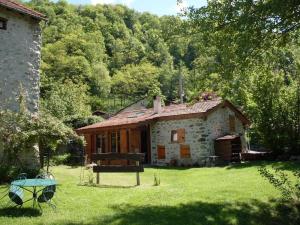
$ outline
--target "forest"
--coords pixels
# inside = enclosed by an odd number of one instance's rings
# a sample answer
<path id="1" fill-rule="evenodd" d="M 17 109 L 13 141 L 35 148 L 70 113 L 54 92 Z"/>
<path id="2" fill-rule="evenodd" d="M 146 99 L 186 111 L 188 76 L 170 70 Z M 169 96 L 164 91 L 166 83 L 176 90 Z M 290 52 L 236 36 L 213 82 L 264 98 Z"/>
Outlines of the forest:
<path id="1" fill-rule="evenodd" d="M 148 13 L 141 13 L 121 5 L 73 5 L 64 0 L 54 2 L 47 0 L 32 0 L 25 3 L 46 15 L 49 21 L 42 23 L 43 39 L 41 73 L 41 110 L 47 112 L 65 123 L 74 126 L 74 121 L 90 118 L 93 111 L 100 110 L 112 113 L 121 107 L 143 97 L 151 98 L 158 94 L 162 96 L 166 104 L 179 101 L 179 79 L 183 78 L 184 98 L 186 102 L 194 101 L 202 92 L 209 91 L 231 101 L 247 114 L 252 123 L 248 137 L 252 146 L 262 146 L 281 154 L 289 153 L 300 154 L 300 86 L 299 82 L 300 62 L 299 32 L 300 20 L 300 3 L 292 0 L 283 1 L 277 0 L 264 1 L 238 0 L 208 1 L 207 6 L 200 8 L 190 7 L 177 16 L 158 16 Z"/>

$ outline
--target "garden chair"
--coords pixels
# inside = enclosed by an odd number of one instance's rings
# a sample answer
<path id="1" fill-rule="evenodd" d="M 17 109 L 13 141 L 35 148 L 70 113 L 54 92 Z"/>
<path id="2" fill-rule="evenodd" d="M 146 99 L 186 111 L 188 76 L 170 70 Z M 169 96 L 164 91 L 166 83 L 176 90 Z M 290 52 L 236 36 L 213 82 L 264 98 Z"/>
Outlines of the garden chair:
<path id="1" fill-rule="evenodd" d="M 39 174 L 35 177 L 37 178 L 44 179 L 55 179 L 54 175 L 52 173 L 48 172 L 43 172 Z M 55 193 L 56 189 L 56 185 L 52 185 L 47 187 L 47 188 L 52 189 Z"/>
<path id="2" fill-rule="evenodd" d="M 27 179 L 27 174 L 25 173 L 21 173 L 16 177 L 16 181 L 17 180 Z"/>
<path id="3" fill-rule="evenodd" d="M 51 200 L 54 196 L 55 192 L 52 187 L 53 186 L 49 186 L 45 188 L 44 188 L 41 194 L 38 198 L 38 200 L 37 198 L 38 203 L 45 203 L 49 204 L 52 208 L 56 208 L 57 207 L 53 204 L 52 204 Z"/>
<path id="4" fill-rule="evenodd" d="M 18 206 L 22 206 L 23 204 L 23 200 L 24 194 L 22 189 L 16 186 L 12 185 L 10 188 L 8 195 L 11 201 L 15 203 Z"/>

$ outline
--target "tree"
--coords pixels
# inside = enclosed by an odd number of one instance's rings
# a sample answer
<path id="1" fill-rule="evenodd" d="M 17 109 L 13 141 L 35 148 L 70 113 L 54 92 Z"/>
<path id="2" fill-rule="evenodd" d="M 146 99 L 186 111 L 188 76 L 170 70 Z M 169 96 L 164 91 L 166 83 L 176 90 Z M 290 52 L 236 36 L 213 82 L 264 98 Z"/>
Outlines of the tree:
<path id="1" fill-rule="evenodd" d="M 159 69 L 149 63 L 143 63 L 139 65 L 129 65 L 124 67 L 113 76 L 112 85 L 112 89 L 114 93 L 125 96 L 128 95 L 132 97 L 145 97 L 148 93 L 155 94 L 159 94 L 160 90 L 160 85 L 157 79 L 159 73 Z"/>
<path id="2" fill-rule="evenodd" d="M 47 97 L 44 98 L 41 102 L 41 108 L 45 111 L 49 113 L 57 118 L 62 120 L 66 120 L 70 117 L 81 116 L 79 117 L 89 116 L 91 113 L 91 108 L 89 105 L 89 97 L 87 93 L 87 86 L 82 84 L 75 84 L 71 81 L 67 81 L 63 84 L 57 83 L 53 84 L 53 88 Z"/>

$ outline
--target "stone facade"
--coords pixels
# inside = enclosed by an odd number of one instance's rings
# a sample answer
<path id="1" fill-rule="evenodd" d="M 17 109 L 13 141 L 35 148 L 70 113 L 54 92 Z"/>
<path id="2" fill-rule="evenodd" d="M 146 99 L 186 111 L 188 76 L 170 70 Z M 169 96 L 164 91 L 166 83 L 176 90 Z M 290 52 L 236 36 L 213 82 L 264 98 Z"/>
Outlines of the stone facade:
<path id="1" fill-rule="evenodd" d="M 7 30 L 0 29 L 0 105 L 0 109 L 10 109 L 15 111 L 19 109 L 19 104 L 17 100 L 20 94 L 21 87 L 22 87 L 23 93 L 26 97 L 26 101 L 29 111 L 35 114 L 38 110 L 39 92 L 39 71 L 41 51 L 41 32 L 39 24 L 39 21 L 28 16 L 17 13 L 13 11 L 9 11 L 4 8 L 0 7 L 0 17 L 7 20 Z"/>
<path id="2" fill-rule="evenodd" d="M 168 165 L 175 161 L 179 165 L 201 165 L 204 163 L 205 157 L 215 155 L 214 150 L 214 140 L 219 137 L 230 134 L 229 123 L 229 115 L 234 115 L 236 114 L 227 107 L 225 108 L 220 108 L 210 114 L 206 117 L 202 117 L 189 119 L 171 120 L 161 121 L 151 124 L 151 163 L 155 165 Z M 242 147 L 243 151 L 247 149 L 245 135 L 245 130 L 241 121 L 235 116 L 235 123 L 236 130 L 235 134 L 239 135 L 241 138 Z M 179 129 L 185 129 L 185 139 L 184 143 L 175 143 L 171 141 L 171 134 L 172 130 L 176 130 Z M 190 158 L 180 158 L 180 144 L 189 145 L 190 149 Z M 157 150 L 157 145 L 161 145 L 165 146 L 165 159 L 158 159 Z"/>
<path id="3" fill-rule="evenodd" d="M 26 104 L 29 111 L 33 114 L 37 114 L 38 110 L 39 94 L 39 82 L 40 78 L 39 74 L 41 51 L 41 31 L 38 20 L 24 14 L 21 14 L 13 10 L 8 10 L 4 7 L 0 6 L 0 19 L 7 21 L 6 29 L 0 29 L 0 109 L 7 109 L 15 111 L 19 111 L 19 103 L 18 99 L 21 93 L 23 94 L 26 100 Z M 23 167 L 30 168 L 39 168 L 38 151 L 38 147 L 33 145 L 33 150 L 29 152 L 23 152 L 19 157 L 22 163 Z M 3 148 L 0 144 L 0 158 L 2 158 Z"/>

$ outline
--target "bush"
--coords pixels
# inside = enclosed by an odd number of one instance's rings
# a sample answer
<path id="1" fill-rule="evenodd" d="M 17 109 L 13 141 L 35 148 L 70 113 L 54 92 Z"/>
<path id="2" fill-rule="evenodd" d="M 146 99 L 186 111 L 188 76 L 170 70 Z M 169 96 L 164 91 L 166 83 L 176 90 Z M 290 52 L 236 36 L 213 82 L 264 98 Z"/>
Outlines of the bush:
<path id="1" fill-rule="evenodd" d="M 71 154 L 67 153 L 68 154 L 57 155 L 53 156 L 51 160 L 51 164 L 54 165 L 65 165 L 69 163 L 70 161 Z"/>
<path id="2" fill-rule="evenodd" d="M 268 170 L 265 166 L 263 166 L 259 168 L 259 170 L 260 174 L 272 184 L 275 188 L 281 192 L 282 198 L 282 199 L 286 201 L 290 201 L 296 204 L 296 205 L 300 205 L 300 171 L 293 172 L 293 176 L 291 176 L 282 170 L 277 168 L 272 167 L 272 170 Z"/>
<path id="3" fill-rule="evenodd" d="M 15 179 L 20 173 L 26 173 L 28 178 L 35 178 L 38 173 L 39 175 L 40 169 L 34 169 L 22 168 L 14 166 L 0 166 L 0 183 L 8 183 Z"/>
<path id="4" fill-rule="evenodd" d="M 13 178 L 15 173 L 28 171 L 28 173 L 32 173 L 28 167 L 34 167 L 39 169 L 38 159 L 36 157 L 36 146 L 38 143 L 40 156 L 42 156 L 45 149 L 57 150 L 56 149 L 59 144 L 67 143 L 71 140 L 75 141 L 83 146 L 84 144 L 84 139 L 80 137 L 70 128 L 61 121 L 47 113 L 43 112 L 40 112 L 38 117 L 31 115 L 26 108 L 22 96 L 20 96 L 20 108 L 19 112 L 13 112 L 8 110 L 0 111 L 0 157 L 0 163 L 1 173 L 4 180 L 8 180 Z M 33 155 L 33 161 L 28 164 L 22 159 L 24 155 L 26 156 Z M 43 157 L 40 157 L 40 162 L 43 166 Z"/>
<path id="5" fill-rule="evenodd" d="M 158 174 L 154 173 L 154 184 L 152 185 L 157 186 L 161 185 L 160 184 L 160 178 Z"/>
<path id="6" fill-rule="evenodd" d="M 95 123 L 103 121 L 103 118 L 99 116 L 91 116 L 87 117 L 71 117 L 66 120 L 65 119 L 65 124 L 66 124 L 70 127 L 74 128 L 75 129 L 90 125 Z"/>

